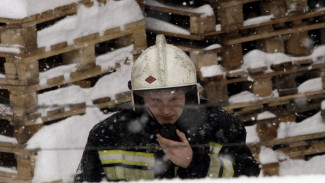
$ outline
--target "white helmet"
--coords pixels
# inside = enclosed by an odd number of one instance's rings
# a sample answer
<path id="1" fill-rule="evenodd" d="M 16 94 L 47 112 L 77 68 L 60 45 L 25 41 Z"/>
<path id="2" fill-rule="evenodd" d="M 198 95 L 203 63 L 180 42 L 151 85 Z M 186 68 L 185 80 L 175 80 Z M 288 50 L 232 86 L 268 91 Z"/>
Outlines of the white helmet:
<path id="1" fill-rule="evenodd" d="M 131 78 L 131 88 L 133 93 L 149 90 L 164 89 L 175 88 L 189 86 L 195 86 L 197 98 L 199 104 L 199 98 L 197 78 L 195 66 L 191 59 L 180 49 L 170 44 L 167 44 L 164 35 L 156 35 L 156 45 L 150 47 L 143 52 L 135 62 L 132 69 Z M 131 95 L 134 97 L 134 94 Z"/>

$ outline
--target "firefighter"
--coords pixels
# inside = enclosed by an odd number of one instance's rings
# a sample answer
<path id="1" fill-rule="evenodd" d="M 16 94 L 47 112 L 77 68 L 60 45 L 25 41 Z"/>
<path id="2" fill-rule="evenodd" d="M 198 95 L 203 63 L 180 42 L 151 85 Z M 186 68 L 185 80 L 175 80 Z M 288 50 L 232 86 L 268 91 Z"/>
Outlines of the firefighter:
<path id="1" fill-rule="evenodd" d="M 155 45 L 150 47 L 143 52 L 133 65 L 131 76 L 130 86 L 132 93 L 133 108 L 123 110 L 112 115 L 92 128 L 89 134 L 88 140 L 74 181 L 79 182 L 85 181 L 96 182 L 104 180 L 111 181 L 131 181 L 143 179 L 148 180 L 159 178 L 198 178 L 211 177 L 209 178 L 248 176 L 259 176 L 260 169 L 250 150 L 245 143 L 246 139 L 246 131 L 244 125 L 236 118 L 219 107 L 208 105 L 207 101 L 200 99 L 199 95 L 197 78 L 194 64 L 184 52 L 171 44 L 167 44 L 164 35 L 157 35 Z"/>

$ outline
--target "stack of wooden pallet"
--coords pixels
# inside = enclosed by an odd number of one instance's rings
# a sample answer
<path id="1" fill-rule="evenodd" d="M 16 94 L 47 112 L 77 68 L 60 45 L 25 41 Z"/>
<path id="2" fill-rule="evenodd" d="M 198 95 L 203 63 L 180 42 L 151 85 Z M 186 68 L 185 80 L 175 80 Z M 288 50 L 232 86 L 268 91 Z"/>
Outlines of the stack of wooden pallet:
<path id="1" fill-rule="evenodd" d="M 162 33 L 166 35 L 169 42 L 178 46 L 189 54 L 195 63 L 200 74 L 204 96 L 236 116 L 248 125 L 257 124 L 256 129 L 261 142 L 251 145 L 257 157 L 261 147 L 265 146 L 280 150 L 292 158 L 303 158 L 308 155 L 324 153 L 323 144 L 325 133 L 313 134 L 282 139 L 277 139 L 277 130 L 280 122 L 295 121 L 300 121 L 311 116 L 321 110 L 321 103 L 324 99 L 325 90 L 322 86 L 321 78 L 324 74 L 325 63 L 323 54 L 311 55 L 314 47 L 320 47 L 324 43 L 325 18 L 324 9 L 312 7 L 307 0 L 259 0 L 177 1 L 173 4 L 169 1 L 161 0 L 145 0 L 145 9 L 147 17 L 147 27 L 148 43 L 153 44 L 154 35 Z M 300 85 L 313 79 L 320 81 L 320 88 L 316 90 L 299 90 Z M 240 92 L 248 92 L 257 98 L 255 100 L 244 102 L 233 100 Z M 273 175 L 278 174 L 278 161 L 277 163 L 263 166 L 265 175 Z M 258 119 L 258 115 L 266 111 L 273 113 L 275 117 L 264 119 Z M 206 76 L 204 72 L 207 67 L 214 69 L 214 74 Z M 260 56 L 267 55 L 273 58 L 272 63 Z M 255 64 L 248 64 L 250 60 Z"/>
<path id="2" fill-rule="evenodd" d="M 0 142 L 0 156 L 2 167 L 16 167 L 16 172 L 0 172 L 0 181 L 8 182 L 12 181 L 23 182 L 28 182 L 32 180 L 34 172 L 35 158 L 37 151 L 25 150 L 25 144 L 30 137 L 42 126 L 47 123 L 51 123 L 64 118 L 79 114 L 84 114 L 86 110 L 86 102 L 70 104 L 69 106 L 50 106 L 54 108 L 43 111 L 41 107 L 49 107 L 39 105 L 39 95 L 54 91 L 67 86 L 77 85 L 83 88 L 91 88 L 102 77 L 111 73 L 123 64 L 128 64 L 128 58 L 110 67 L 103 67 L 96 63 L 96 58 L 113 50 L 127 47 L 131 48 L 130 53 L 136 57 L 147 47 L 145 28 L 145 23 L 143 19 L 120 26 L 107 29 L 101 32 L 94 33 L 75 38 L 72 42 L 64 41 L 43 47 L 38 44 L 40 32 L 47 27 L 54 26 L 60 20 L 77 15 L 80 6 L 87 7 L 100 6 L 100 3 L 106 3 L 106 0 L 98 0 L 98 4 L 87 0 L 83 0 L 78 2 L 58 7 L 54 9 L 21 19 L 0 18 L 0 33 L 1 37 L 0 46 L 0 68 L 1 76 L 0 80 L 1 96 L 0 100 L 2 109 L 0 131 L 1 135 L 13 138 L 8 142 Z M 114 101 L 108 96 L 93 100 L 92 103 L 96 105 L 100 108 L 107 108 L 113 105 L 126 102 L 131 100 L 129 92 L 116 95 Z M 57 72 L 61 67 L 70 67 L 74 69 L 58 75 Z M 53 71 L 57 73 L 44 78 L 44 73 Z M 3 158 L 7 160 L 2 162 Z"/>

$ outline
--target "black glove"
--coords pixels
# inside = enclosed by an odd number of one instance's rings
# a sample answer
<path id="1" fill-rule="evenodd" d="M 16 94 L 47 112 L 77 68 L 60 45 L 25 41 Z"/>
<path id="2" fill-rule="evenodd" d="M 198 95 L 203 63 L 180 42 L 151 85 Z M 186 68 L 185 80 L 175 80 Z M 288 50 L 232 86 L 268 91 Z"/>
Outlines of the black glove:
<path id="1" fill-rule="evenodd" d="M 159 129 L 159 133 L 162 137 L 175 141 L 180 141 L 180 140 L 176 132 L 176 128 L 177 130 L 176 126 L 169 124 L 163 124 L 160 130 Z"/>
<path id="2" fill-rule="evenodd" d="M 157 162 L 155 163 L 157 167 L 155 167 L 155 177 L 160 178 L 174 178 L 175 176 L 175 169 L 174 171 L 175 165 L 167 158 L 162 150 L 155 152 L 155 158 Z M 160 129 L 159 132 L 160 135 L 165 138 L 176 141 L 180 141 L 180 140 L 176 132 L 176 128 L 177 129 L 174 125 L 168 124 L 163 124 Z"/>

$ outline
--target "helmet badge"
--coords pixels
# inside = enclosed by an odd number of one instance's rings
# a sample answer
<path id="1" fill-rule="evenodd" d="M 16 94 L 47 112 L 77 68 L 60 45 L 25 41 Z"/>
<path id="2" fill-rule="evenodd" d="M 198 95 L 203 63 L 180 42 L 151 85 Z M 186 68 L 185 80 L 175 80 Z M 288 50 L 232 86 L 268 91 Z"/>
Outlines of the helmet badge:
<path id="1" fill-rule="evenodd" d="M 148 77 L 144 80 L 150 84 L 154 82 L 155 80 L 156 82 L 156 78 L 155 78 L 151 76 Z"/>

